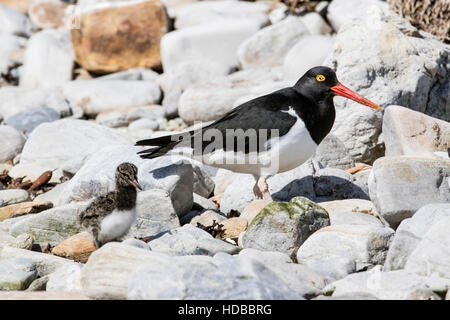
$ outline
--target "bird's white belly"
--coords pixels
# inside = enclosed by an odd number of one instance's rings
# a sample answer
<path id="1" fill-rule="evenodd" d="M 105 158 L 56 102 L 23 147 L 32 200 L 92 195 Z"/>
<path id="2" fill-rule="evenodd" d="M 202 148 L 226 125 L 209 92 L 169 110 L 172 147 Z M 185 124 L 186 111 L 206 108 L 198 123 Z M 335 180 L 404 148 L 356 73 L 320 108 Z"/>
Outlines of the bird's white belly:
<path id="1" fill-rule="evenodd" d="M 225 151 L 222 149 L 218 149 L 213 152 L 202 155 L 194 155 L 192 148 L 188 147 L 180 148 L 176 149 L 175 152 L 195 159 L 213 167 L 224 168 L 235 172 L 251 174 L 261 176 L 265 176 L 290 170 L 300 165 L 310 158 L 315 152 L 317 145 L 312 138 L 303 121 L 292 109 L 285 111 L 298 120 L 295 123 L 286 134 L 280 137 L 272 138 L 266 142 L 266 147 L 270 145 L 269 150 L 257 153 L 255 152 L 247 154 L 243 152 Z"/>
<path id="2" fill-rule="evenodd" d="M 103 242 L 114 240 L 121 237 L 126 234 L 136 219 L 136 213 L 135 209 L 123 211 L 115 210 L 110 214 L 103 219 L 100 226 L 99 239 Z"/>

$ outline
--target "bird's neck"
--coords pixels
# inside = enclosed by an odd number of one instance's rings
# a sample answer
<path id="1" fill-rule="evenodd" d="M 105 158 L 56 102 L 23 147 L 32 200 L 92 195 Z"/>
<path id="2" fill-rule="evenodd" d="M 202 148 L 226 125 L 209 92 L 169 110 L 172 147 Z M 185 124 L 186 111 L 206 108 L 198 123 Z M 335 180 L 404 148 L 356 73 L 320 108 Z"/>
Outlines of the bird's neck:
<path id="1" fill-rule="evenodd" d="M 131 186 L 126 186 L 116 185 L 116 189 L 115 193 L 117 204 L 117 209 L 120 210 L 129 210 L 134 208 L 136 204 L 137 191 L 136 191 L 135 187 Z"/>

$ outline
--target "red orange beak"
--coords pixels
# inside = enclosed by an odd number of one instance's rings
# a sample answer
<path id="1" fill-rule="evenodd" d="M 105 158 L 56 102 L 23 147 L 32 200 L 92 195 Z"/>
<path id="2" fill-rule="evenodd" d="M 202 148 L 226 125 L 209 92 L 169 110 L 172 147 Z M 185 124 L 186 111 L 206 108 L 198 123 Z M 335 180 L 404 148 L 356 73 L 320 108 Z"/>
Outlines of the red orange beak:
<path id="1" fill-rule="evenodd" d="M 381 108 L 380 106 L 354 92 L 340 83 L 338 85 L 331 87 L 331 90 L 336 93 L 336 95 L 342 96 L 352 100 L 360 104 L 367 106 L 376 110 L 380 110 Z"/>

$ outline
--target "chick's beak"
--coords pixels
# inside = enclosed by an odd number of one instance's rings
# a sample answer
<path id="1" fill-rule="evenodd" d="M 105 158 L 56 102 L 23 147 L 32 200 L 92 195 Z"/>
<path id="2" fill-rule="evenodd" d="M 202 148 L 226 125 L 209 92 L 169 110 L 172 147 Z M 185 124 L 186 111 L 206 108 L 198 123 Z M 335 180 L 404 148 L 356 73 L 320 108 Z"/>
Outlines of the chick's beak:
<path id="1" fill-rule="evenodd" d="M 380 106 L 365 98 L 359 95 L 353 91 L 346 87 L 340 83 L 338 85 L 331 87 L 331 90 L 337 95 L 345 97 L 354 101 L 360 104 L 367 106 L 376 110 L 380 110 L 381 108 Z"/>

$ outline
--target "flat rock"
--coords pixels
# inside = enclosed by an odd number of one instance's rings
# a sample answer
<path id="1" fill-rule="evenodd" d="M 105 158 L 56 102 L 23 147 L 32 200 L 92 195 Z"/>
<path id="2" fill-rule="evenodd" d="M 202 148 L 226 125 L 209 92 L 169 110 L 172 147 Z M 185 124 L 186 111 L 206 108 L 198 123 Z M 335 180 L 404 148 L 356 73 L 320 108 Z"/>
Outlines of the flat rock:
<path id="1" fill-rule="evenodd" d="M 12 34 L 15 35 L 29 37 L 32 32 L 32 26 L 31 22 L 28 17 L 19 11 L 10 7 L 0 3 L 0 21 L 4 21 L 3 22 L 0 28 L 0 33 Z"/>
<path id="2" fill-rule="evenodd" d="M 84 201 L 105 194 L 110 191 L 113 191 L 115 186 L 114 177 L 117 166 L 121 163 L 128 162 L 135 164 L 138 168 L 138 180 L 144 190 L 157 189 L 161 189 L 168 192 L 174 208 L 178 216 L 181 217 L 191 209 L 193 198 L 193 170 L 191 164 L 177 160 L 170 161 L 165 157 L 150 160 L 146 159 L 142 159 L 136 154 L 143 148 L 130 146 L 122 146 L 118 147 L 107 147 L 94 154 L 69 182 L 58 200 L 62 203 L 68 203 L 72 201 Z"/>
<path id="3" fill-rule="evenodd" d="M 290 255 L 299 247 L 303 244 L 306 239 L 315 231 L 329 225 L 329 217 L 327 212 L 322 208 L 311 201 L 303 197 L 295 197 L 289 202 L 273 202 L 269 204 L 256 216 L 248 227 L 243 237 L 242 241 L 244 248 L 251 248 L 268 251 L 279 251 Z"/>
<path id="4" fill-rule="evenodd" d="M 22 189 L 6 189 L 4 190 L 0 190 L 0 203 L 3 203 L 0 207 L 23 202 L 27 201 L 29 199 L 29 195 L 27 191 Z"/>
<path id="5" fill-rule="evenodd" d="M 124 109 L 134 107 L 140 107 L 148 105 L 152 105 L 158 103 L 161 97 L 161 92 L 157 84 L 151 81 L 112 80 L 97 81 L 85 80 L 79 80 L 66 83 L 63 87 L 63 91 L 64 97 L 68 100 L 71 105 L 75 105 L 81 107 L 86 115 L 95 115 L 101 112 L 114 109 Z"/>
<path id="6" fill-rule="evenodd" d="M 45 107 L 41 107 L 37 108 L 29 109 L 28 110 L 18 113 L 8 118 L 4 121 L 7 125 L 11 126 L 27 135 L 28 135 L 39 125 L 43 123 L 55 121 L 61 118 L 59 113 L 55 110 L 51 108 Z"/>
<path id="7" fill-rule="evenodd" d="M 96 122 L 102 125 L 115 128 L 116 127 L 121 127 L 131 125 L 131 122 L 138 120 L 145 120 L 150 121 L 154 125 L 149 128 L 152 130 L 158 129 L 159 125 L 157 121 L 154 121 L 160 119 L 164 117 L 165 111 L 164 107 L 157 105 L 149 105 L 151 106 L 123 108 L 107 110 L 100 113 L 96 116 Z M 133 128 L 129 126 L 129 130 L 132 130 Z"/>
<path id="8" fill-rule="evenodd" d="M 138 269 L 133 275 L 129 284 L 127 299 L 206 299 L 210 300 L 225 299 L 301 299 L 302 297 L 291 290 L 287 284 L 271 270 L 257 261 L 243 257 L 238 257 L 223 253 L 219 253 L 212 257 L 187 256 L 179 257 L 166 257 L 158 261 L 152 261 Z"/>
<path id="9" fill-rule="evenodd" d="M 161 55 L 163 67 L 166 72 L 172 70 L 180 62 L 201 60 L 206 61 L 213 61 L 230 69 L 238 65 L 236 51 L 242 42 L 256 32 L 260 28 L 260 24 L 257 20 L 247 19 L 245 20 L 238 20 L 216 21 L 208 24 L 208 27 L 200 25 L 174 31 L 163 36 L 161 40 Z"/>
<path id="10" fill-rule="evenodd" d="M 317 272 L 323 275 L 328 281 L 341 279 L 348 275 L 364 268 L 370 265 L 383 264 L 385 260 L 388 248 L 394 232 L 391 228 L 370 225 L 342 224 L 323 228 L 311 235 L 302 245 L 297 252 L 297 262 L 306 265 Z"/>
<path id="11" fill-rule="evenodd" d="M 408 258 L 430 229 L 431 227 L 440 223 L 444 219 L 450 216 L 450 204 L 446 204 L 429 204 L 422 207 L 410 218 L 404 219 L 400 224 L 396 231 L 389 249 L 384 266 L 384 270 L 389 271 L 403 269 Z"/>
<path id="12" fill-rule="evenodd" d="M 446 153 L 449 147 L 450 135 L 450 125 L 449 123 L 400 106 L 390 106 L 386 108 L 383 119 L 383 136 L 386 149 L 386 156 L 389 157 L 406 155 L 411 156 L 436 158 L 434 152 L 440 151 Z"/>
<path id="13" fill-rule="evenodd" d="M 92 235 L 87 232 L 83 232 L 72 236 L 60 243 L 52 249 L 52 254 L 78 262 L 85 263 L 88 259 L 91 253 L 96 250 Z"/>
<path id="14" fill-rule="evenodd" d="M 73 292 L 82 293 L 81 278 L 81 273 L 82 265 L 74 263 L 64 267 L 60 267 L 49 275 L 49 279 L 46 288 L 47 291 L 56 291 Z"/>
<path id="15" fill-rule="evenodd" d="M 10 231 L 12 235 L 17 236 L 23 233 L 31 233 L 35 238 L 35 242 L 40 243 L 48 243 L 53 246 L 78 233 L 81 231 L 77 218 L 80 213 L 87 207 L 88 203 L 86 202 L 81 203 L 79 202 L 56 207 L 52 209 L 44 211 L 38 214 L 30 216 L 15 223 L 11 226 Z"/>
<path id="16" fill-rule="evenodd" d="M 20 153 L 25 143 L 25 139 L 23 135 L 13 127 L 5 125 L 0 125 L 0 138 L 1 136 L 0 145 L 0 162 L 5 162 L 13 159 L 16 155 Z"/>
<path id="17" fill-rule="evenodd" d="M 285 79 L 293 79 L 298 80 L 310 69 L 318 65 L 322 65 L 327 57 L 331 53 L 335 39 L 327 35 L 309 35 L 307 34 L 297 41 L 295 45 L 290 48 L 284 55 L 284 60 L 280 63 L 283 65 L 284 75 Z M 302 56 L 302 60 L 298 58 Z"/>
<path id="18" fill-rule="evenodd" d="M 51 88 L 72 79 L 72 71 L 74 64 L 74 57 L 69 34 L 67 31 L 45 30 L 35 34 L 29 39 L 25 53 L 23 66 L 21 70 L 19 86 L 27 88 Z"/>
<path id="19" fill-rule="evenodd" d="M 77 61 L 87 70 L 102 73 L 122 71 L 132 68 L 141 67 L 153 68 L 161 66 L 160 45 L 160 39 L 168 30 L 168 19 L 162 3 L 156 0 L 136 0 L 138 1 L 109 2 L 83 6 L 79 17 L 80 28 L 72 28 L 71 33 L 72 41 Z"/>
<path id="20" fill-rule="evenodd" d="M 38 213 L 53 207 L 53 203 L 46 201 L 33 201 L 31 202 L 24 202 L 10 205 L 0 208 L 0 221 L 20 216 L 34 213 Z"/>
<path id="21" fill-rule="evenodd" d="M 34 264 L 32 261 L 22 258 L 0 259 L 0 290 L 22 290 L 26 289 L 31 282 L 36 278 L 36 269 Z"/>
<path id="22" fill-rule="evenodd" d="M 32 261 L 36 267 L 37 277 L 42 277 L 47 275 L 62 267 L 66 268 L 71 265 L 76 263 L 73 261 L 59 257 L 48 254 L 33 251 L 5 246 L 0 253 L 0 258 L 4 259 L 11 258 L 21 258 Z"/>
<path id="23" fill-rule="evenodd" d="M 123 145 L 131 145 L 135 141 L 129 136 L 112 129 L 87 121 L 71 119 L 62 119 L 49 123 L 45 123 L 36 128 L 30 135 L 23 149 L 19 165 L 15 167 L 10 174 L 14 177 L 14 170 L 20 170 L 16 167 L 22 167 L 26 170 L 27 167 L 36 167 L 40 169 L 41 173 L 48 170 L 62 169 L 74 174 L 81 168 L 86 161 L 88 157 L 95 153 L 104 146 Z M 24 169 L 19 172 L 24 175 Z"/>
<path id="24" fill-rule="evenodd" d="M 450 201 L 450 161 L 444 160 L 408 157 L 387 157 L 378 159 L 374 164 L 369 180 L 369 185 L 370 197 L 379 212 L 395 229 L 403 219 L 411 217 L 418 209 L 427 204 L 432 203 L 445 203 Z"/>
<path id="25" fill-rule="evenodd" d="M 411 272 L 404 270 L 385 272 L 381 272 L 381 266 L 378 266 L 368 271 L 352 274 L 325 287 L 323 291 L 328 294 L 332 293 L 332 297 L 336 297 L 358 293 L 369 294 L 384 300 L 441 300 L 440 296 L 450 288 L 450 280 L 437 277 L 429 277 L 419 276 Z"/>
<path id="26" fill-rule="evenodd" d="M 266 68 L 283 64 L 284 57 L 294 44 L 298 42 L 305 36 L 310 34 L 302 19 L 295 16 L 290 16 L 280 22 L 262 29 L 243 42 L 239 47 L 237 52 L 240 64 L 244 68 L 256 68 L 261 67 Z"/>

